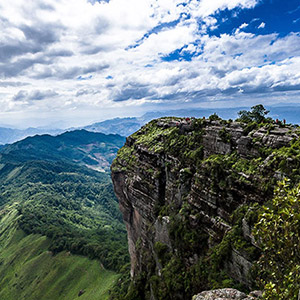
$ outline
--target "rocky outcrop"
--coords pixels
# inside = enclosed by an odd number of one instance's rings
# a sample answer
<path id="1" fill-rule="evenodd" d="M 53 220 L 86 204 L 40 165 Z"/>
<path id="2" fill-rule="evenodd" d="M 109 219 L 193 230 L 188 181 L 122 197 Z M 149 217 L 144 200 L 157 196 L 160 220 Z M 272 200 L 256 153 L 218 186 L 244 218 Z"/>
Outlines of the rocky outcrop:
<path id="1" fill-rule="evenodd" d="M 201 120 L 193 119 L 166 118 L 152 121 L 127 139 L 125 146 L 121 149 L 111 168 L 114 187 L 128 232 L 129 249 L 131 260 L 131 275 L 134 281 L 139 278 L 144 286 L 144 299 L 187 299 L 211 284 L 214 272 L 223 270 L 228 276 L 250 288 L 254 287 L 253 279 L 249 275 L 252 264 L 259 254 L 259 250 L 251 233 L 253 218 L 253 205 L 262 203 L 271 198 L 274 184 L 284 172 L 279 165 L 276 150 L 286 146 L 299 135 L 295 128 L 281 128 L 274 124 L 259 128 L 250 128 L 235 122 Z M 182 280 L 189 280 L 187 274 L 194 278 L 185 286 L 168 287 L 167 278 L 176 269 Z M 161 297 L 154 291 L 158 288 L 165 289 L 168 296 Z M 193 277 L 198 269 L 203 276 L 202 280 Z M 205 270 L 203 260 L 208 264 Z"/>
<path id="2" fill-rule="evenodd" d="M 195 296 L 194 296 L 192 300 L 254 300 L 260 298 L 261 298 L 261 292 L 259 291 L 255 291 L 246 296 L 246 294 L 234 289 L 228 288 L 224 288 L 226 289 L 221 289 L 209 291 L 204 291 L 199 294 Z"/>

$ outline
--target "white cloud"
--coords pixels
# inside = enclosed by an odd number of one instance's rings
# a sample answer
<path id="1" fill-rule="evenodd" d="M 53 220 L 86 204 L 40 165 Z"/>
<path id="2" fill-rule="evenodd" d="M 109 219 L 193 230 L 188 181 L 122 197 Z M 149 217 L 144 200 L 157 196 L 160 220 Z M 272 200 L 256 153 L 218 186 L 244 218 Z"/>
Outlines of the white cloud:
<path id="1" fill-rule="evenodd" d="M 133 107 L 137 112 L 137 106 L 149 103 L 197 101 L 215 99 L 224 99 L 232 92 L 240 96 L 252 92 L 291 90 L 299 85 L 300 36 L 297 32 L 281 38 L 277 34 L 259 35 L 242 32 L 249 25 L 243 22 L 236 31 L 218 36 L 209 36 L 207 31 L 216 29 L 219 25 L 215 13 L 225 9 L 249 9 L 255 6 L 260 0 L 159 0 L 113 0 L 100 2 L 83 0 L 45 0 L 30 1 L 21 0 L 17 1 L 4 1 L 0 5 L 0 105 L 5 105 L 5 110 L 13 112 L 21 109 L 25 114 L 31 112 L 56 112 L 58 116 L 65 112 L 73 112 L 88 111 L 93 113 L 97 111 L 120 111 L 121 107 Z M 179 56 L 196 55 L 188 60 L 163 60 L 171 54 Z M 262 23 L 258 28 L 263 28 L 266 23 Z"/>
<path id="2" fill-rule="evenodd" d="M 265 28 L 266 25 L 263 21 L 258 27 L 258 29 L 262 29 Z"/>
<path id="3" fill-rule="evenodd" d="M 239 29 L 243 29 L 248 27 L 249 24 L 245 23 L 244 23 L 240 25 Z"/>
<path id="4" fill-rule="evenodd" d="M 258 0 L 213 0 L 215 1 L 207 0 L 198 1 L 196 0 L 192 0 L 193 8 L 193 14 L 197 16 L 203 17 L 208 16 L 218 11 L 222 10 L 227 9 L 231 10 L 237 7 L 244 9 L 247 8 L 252 8 L 260 1 Z"/>

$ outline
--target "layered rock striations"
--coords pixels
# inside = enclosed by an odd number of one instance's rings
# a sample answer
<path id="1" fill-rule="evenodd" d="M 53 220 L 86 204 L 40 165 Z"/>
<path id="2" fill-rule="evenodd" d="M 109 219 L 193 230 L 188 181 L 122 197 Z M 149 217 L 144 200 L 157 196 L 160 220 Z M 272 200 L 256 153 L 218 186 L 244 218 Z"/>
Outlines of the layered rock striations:
<path id="1" fill-rule="evenodd" d="M 131 274 L 136 293 L 132 299 L 190 299 L 194 295 L 206 289 L 228 287 L 255 288 L 255 272 L 253 262 L 258 259 L 260 252 L 251 233 L 258 207 L 272 197 L 275 183 L 294 170 L 290 167 L 293 163 L 292 158 L 285 155 L 285 148 L 298 139 L 298 129 L 270 124 L 258 126 L 254 123 L 248 125 L 230 121 L 174 118 L 164 118 L 153 120 L 127 139 L 125 146 L 120 150 L 111 168 L 114 187 L 128 232 L 129 249 L 131 260 Z"/>

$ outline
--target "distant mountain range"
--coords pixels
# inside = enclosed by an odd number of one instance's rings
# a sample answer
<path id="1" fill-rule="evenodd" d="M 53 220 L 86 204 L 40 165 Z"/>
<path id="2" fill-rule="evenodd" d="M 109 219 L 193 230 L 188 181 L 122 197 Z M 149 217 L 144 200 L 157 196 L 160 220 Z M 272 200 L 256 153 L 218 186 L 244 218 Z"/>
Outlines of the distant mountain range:
<path id="1" fill-rule="evenodd" d="M 244 109 L 248 110 L 250 107 L 239 107 L 237 108 L 222 108 L 200 109 L 186 109 L 163 111 L 159 111 L 149 112 L 140 117 L 115 118 L 94 123 L 93 124 L 81 127 L 75 127 L 67 129 L 56 129 L 34 128 L 30 128 L 22 130 L 3 127 L 0 127 L 0 145 L 12 143 L 23 139 L 29 136 L 33 136 L 39 134 L 45 134 L 56 135 L 68 131 L 82 129 L 93 132 L 100 132 L 106 134 L 117 134 L 123 136 L 129 136 L 151 120 L 157 118 L 165 116 L 188 117 L 193 116 L 197 118 L 207 117 L 210 115 L 215 113 L 224 119 L 236 119 L 239 111 Z M 270 116 L 275 119 L 277 118 L 281 119 L 285 118 L 287 122 L 295 124 L 300 123 L 299 114 L 300 116 L 300 106 L 279 106 L 277 107 L 272 107 L 268 108 L 270 111 Z"/>
<path id="2" fill-rule="evenodd" d="M 140 117 L 120 118 L 116 118 L 95 123 L 81 128 L 88 131 L 97 132 L 101 132 L 107 134 L 118 134 L 124 136 L 128 136 L 137 131 L 140 127 L 144 125 L 153 119 L 165 116 L 186 117 L 191 117 L 202 118 L 203 116 L 207 117 L 212 114 L 216 113 L 225 119 L 233 118 L 237 118 L 237 112 L 242 109 L 239 108 L 230 110 L 226 109 L 201 109 L 195 110 L 187 109 L 177 110 L 161 111 L 149 112 Z"/>
<path id="3" fill-rule="evenodd" d="M 34 160 L 38 157 L 39 160 L 60 160 L 78 164 L 99 171 L 108 171 L 111 163 L 115 156 L 119 148 L 123 146 L 125 138 L 119 135 L 106 135 L 102 133 L 96 133 L 83 130 L 77 130 L 73 131 L 69 131 L 57 136 L 45 135 L 39 135 L 32 137 L 28 137 L 23 140 L 10 145 L 4 146 L 0 148 L 3 155 L 10 156 L 22 162 L 30 159 Z"/>
<path id="4" fill-rule="evenodd" d="M 195 110 L 188 109 L 161 111 L 149 112 L 145 114 L 141 117 L 121 118 L 116 118 L 95 123 L 91 125 L 83 127 L 81 128 L 93 132 L 101 132 L 107 134 L 119 134 L 123 136 L 128 136 L 135 132 L 148 122 L 153 119 L 166 116 L 185 117 L 194 117 L 198 118 L 207 117 L 215 113 L 224 119 L 237 119 L 239 110 L 248 110 L 250 107 L 240 107 L 236 108 L 223 108 L 201 109 L 193 109 Z M 295 124 L 300 123 L 300 107 L 296 106 L 283 106 L 281 107 L 274 107 L 268 108 L 270 111 L 270 117 L 275 118 L 283 119 L 285 118 L 287 122 Z"/>
<path id="5" fill-rule="evenodd" d="M 0 144 L 9 144 L 23 139 L 29 136 L 33 136 L 39 134 L 47 134 L 56 135 L 63 132 L 65 131 L 61 129 L 51 129 L 37 128 L 17 129 L 10 128 L 4 127 L 0 127 Z"/>
<path id="6" fill-rule="evenodd" d="M 147 121 L 142 118 L 131 117 L 129 118 L 116 118 L 99 122 L 83 127 L 81 128 L 88 131 L 95 132 L 101 132 L 107 134 L 118 134 L 122 136 L 127 136 L 133 133 L 138 130 L 141 126 L 145 124 L 146 122 Z"/>

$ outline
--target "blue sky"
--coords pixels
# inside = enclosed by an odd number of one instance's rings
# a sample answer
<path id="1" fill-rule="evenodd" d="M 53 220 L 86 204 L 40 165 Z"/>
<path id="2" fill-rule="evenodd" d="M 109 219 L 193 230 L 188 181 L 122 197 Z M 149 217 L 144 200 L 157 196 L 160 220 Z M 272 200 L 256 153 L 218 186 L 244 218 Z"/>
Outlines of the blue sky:
<path id="1" fill-rule="evenodd" d="M 20 0 L 0 3 L 0 123 L 18 126 L 76 126 L 118 116 L 131 116 L 140 115 L 148 111 L 181 109 L 249 107 L 258 103 L 268 106 L 297 106 L 300 102 L 300 1 L 258 0 L 114 0 L 107 1 L 69 0 L 42 0 L 30 1 Z"/>
<path id="2" fill-rule="evenodd" d="M 281 0 L 266 0 L 258 3 L 253 9 L 243 10 L 238 12 L 225 10 L 220 12 L 217 17 L 221 25 L 216 30 L 211 33 L 213 34 L 217 34 L 229 32 L 234 30 L 242 23 L 251 24 L 244 30 L 247 32 L 251 32 L 255 34 L 266 34 L 277 33 L 281 36 L 287 35 L 291 32 L 299 32 L 300 24 L 300 1 L 294 0 L 283 1 Z M 260 30 L 256 29 L 262 22 L 267 25 Z M 220 22 L 223 18 L 227 19 L 224 23 Z M 231 16 L 236 13 L 237 13 L 236 18 Z"/>

